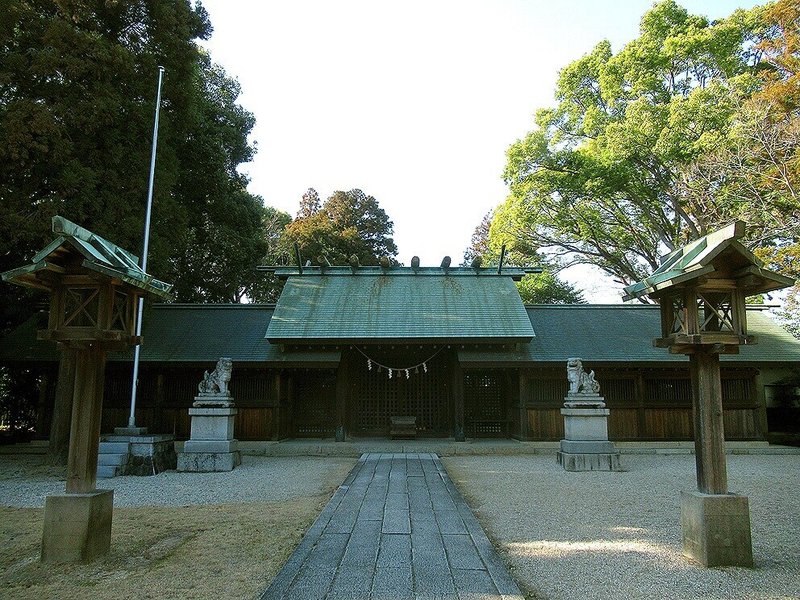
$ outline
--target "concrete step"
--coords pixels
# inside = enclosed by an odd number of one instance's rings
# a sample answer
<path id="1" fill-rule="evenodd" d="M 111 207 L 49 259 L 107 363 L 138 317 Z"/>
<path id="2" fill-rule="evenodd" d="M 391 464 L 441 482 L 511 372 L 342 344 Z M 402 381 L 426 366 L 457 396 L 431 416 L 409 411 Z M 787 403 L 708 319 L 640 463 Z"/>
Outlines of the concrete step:
<path id="1" fill-rule="evenodd" d="M 128 460 L 128 454 L 115 454 L 106 453 L 98 455 L 98 465 L 107 466 L 121 466 L 127 464 Z"/>
<path id="2" fill-rule="evenodd" d="M 129 443 L 125 442 L 111 442 L 101 441 L 99 445 L 99 454 L 129 454 Z"/>
<path id="3" fill-rule="evenodd" d="M 116 477 L 119 473 L 119 467 L 111 465 L 98 465 L 96 477 L 99 479 L 110 478 Z"/>

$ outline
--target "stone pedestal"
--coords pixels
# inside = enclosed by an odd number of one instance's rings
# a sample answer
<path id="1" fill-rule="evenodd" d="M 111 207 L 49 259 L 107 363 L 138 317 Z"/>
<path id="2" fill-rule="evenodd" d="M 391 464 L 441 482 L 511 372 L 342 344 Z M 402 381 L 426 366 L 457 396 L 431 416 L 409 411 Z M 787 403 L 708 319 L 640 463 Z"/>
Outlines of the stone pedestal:
<path id="1" fill-rule="evenodd" d="M 176 470 L 177 460 L 175 449 L 175 436 L 171 434 L 146 434 L 146 428 L 134 428 L 144 430 L 144 433 L 139 434 L 121 433 L 130 430 L 130 428 L 115 428 L 114 434 L 101 436 L 101 453 L 103 449 L 103 443 L 117 444 L 126 444 L 128 449 L 128 457 L 119 475 L 151 476 L 169 470 Z"/>
<path id="2" fill-rule="evenodd" d="M 178 456 L 177 471 L 202 472 L 230 471 L 242 462 L 237 440 L 234 437 L 234 419 L 238 412 L 230 396 L 198 396 L 189 412 L 191 419 L 191 437 L 184 445 L 183 450 Z"/>
<path id="3" fill-rule="evenodd" d="M 557 454 L 558 463 L 567 471 L 621 471 L 620 456 L 613 443 L 608 440 L 607 419 L 610 412 L 605 406 L 604 399 L 597 394 L 578 394 L 565 397 L 565 407 L 560 410 L 564 417 L 565 439 L 561 440 L 560 450 Z"/>
<path id="4" fill-rule="evenodd" d="M 753 567 L 753 563 L 749 506 L 748 497 L 734 494 L 705 494 L 697 491 L 685 492 L 681 492 L 681 521 L 684 556 L 706 567 L 727 566 Z"/>
<path id="5" fill-rule="evenodd" d="M 142 436 L 147 435 L 147 427 L 115 427 L 114 431 L 114 435 L 121 436 Z"/>
<path id="6" fill-rule="evenodd" d="M 45 501 L 44 524 L 41 560 L 48 563 L 64 563 L 87 562 L 107 553 L 110 547 L 113 506 L 113 490 L 96 490 L 88 493 L 71 493 L 47 496 Z"/>

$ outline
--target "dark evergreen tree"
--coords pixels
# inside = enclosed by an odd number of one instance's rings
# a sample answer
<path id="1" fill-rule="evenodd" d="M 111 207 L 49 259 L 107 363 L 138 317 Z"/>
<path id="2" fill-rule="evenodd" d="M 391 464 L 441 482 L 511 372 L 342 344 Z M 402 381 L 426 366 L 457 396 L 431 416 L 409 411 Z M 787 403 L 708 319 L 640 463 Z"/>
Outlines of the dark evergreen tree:
<path id="1" fill-rule="evenodd" d="M 251 159 L 254 151 L 246 139 L 254 124 L 253 116 L 236 103 L 240 87 L 195 43 L 210 36 L 211 26 L 202 5 L 185 0 L 132 0 L 124 2 L 7 1 L 0 7 L 0 271 L 22 264 L 51 239 L 49 220 L 58 213 L 136 253 L 141 253 L 158 67 L 165 66 L 148 270 L 161 279 L 176 283 L 177 300 L 238 300 L 259 280 L 253 269 L 270 252 L 262 226 L 270 220 L 261 200 L 246 191 L 247 180 L 236 168 Z M 23 289 L 0 285 L 0 328 L 22 319 L 28 311 Z"/>

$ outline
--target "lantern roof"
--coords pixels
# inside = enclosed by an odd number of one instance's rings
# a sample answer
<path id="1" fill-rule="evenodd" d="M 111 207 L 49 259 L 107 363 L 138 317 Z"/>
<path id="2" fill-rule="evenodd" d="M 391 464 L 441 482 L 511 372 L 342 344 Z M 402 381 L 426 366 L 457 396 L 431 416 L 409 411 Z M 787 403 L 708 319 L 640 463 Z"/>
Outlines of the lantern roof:
<path id="1" fill-rule="evenodd" d="M 763 263 L 738 240 L 745 234 L 745 222 L 737 221 L 727 226 L 702 237 L 663 257 L 660 266 L 648 277 L 639 282 L 624 288 L 623 301 L 637 299 L 647 295 L 657 295 L 674 288 L 680 288 L 703 277 L 723 278 L 735 281 L 737 287 L 747 295 L 753 295 L 787 287 L 794 283 L 793 279 L 764 268 Z"/>
<path id="2" fill-rule="evenodd" d="M 48 291 L 52 291 L 60 279 L 59 275 L 73 274 L 76 267 L 99 274 L 111 279 L 117 279 L 131 286 L 142 290 L 149 295 L 164 299 L 169 299 L 172 285 L 158 280 L 143 271 L 139 265 L 138 257 L 90 231 L 60 216 L 53 216 L 52 221 L 52 228 L 57 237 L 53 241 L 34 256 L 29 264 L 1 273 L 2 280 L 27 287 Z"/>

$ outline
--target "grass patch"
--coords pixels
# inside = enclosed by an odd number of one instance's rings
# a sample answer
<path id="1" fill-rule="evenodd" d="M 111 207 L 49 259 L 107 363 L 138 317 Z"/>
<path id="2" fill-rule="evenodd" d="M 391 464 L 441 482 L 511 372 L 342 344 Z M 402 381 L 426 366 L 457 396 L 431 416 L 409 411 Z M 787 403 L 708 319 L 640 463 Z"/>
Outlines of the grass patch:
<path id="1" fill-rule="evenodd" d="M 114 508 L 111 549 L 108 555 L 89 564 L 65 565 L 46 565 L 39 562 L 43 516 L 43 509 L 0 508 L 0 588 L 4 597 L 23 599 L 58 598 L 62 599 L 177 598 L 214 598 L 251 599 L 264 590 L 280 569 L 329 498 L 329 493 L 282 502 L 168 507 Z"/>

